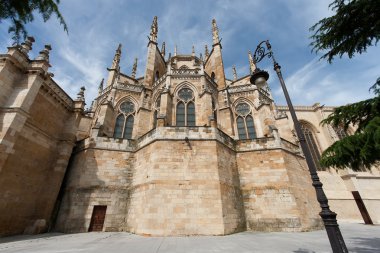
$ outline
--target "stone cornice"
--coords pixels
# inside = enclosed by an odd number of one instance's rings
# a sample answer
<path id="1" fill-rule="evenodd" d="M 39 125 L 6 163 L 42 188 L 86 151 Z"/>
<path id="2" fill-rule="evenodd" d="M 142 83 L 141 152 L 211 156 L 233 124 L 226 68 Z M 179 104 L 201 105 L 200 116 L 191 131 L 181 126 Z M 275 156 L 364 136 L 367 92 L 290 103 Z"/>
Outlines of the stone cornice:
<path id="1" fill-rule="evenodd" d="M 74 102 L 68 94 L 52 79 L 50 77 L 48 80 L 44 81 L 41 87 L 46 93 L 52 97 L 62 105 L 68 110 L 73 110 L 74 106 Z"/>
<path id="2" fill-rule="evenodd" d="M 319 109 L 322 109 L 324 111 L 332 111 L 337 107 L 333 106 L 327 106 L 314 105 L 310 106 L 294 106 L 294 109 L 298 111 L 315 111 Z M 289 110 L 288 106 L 276 106 L 278 110 L 286 111 L 290 111 Z"/>

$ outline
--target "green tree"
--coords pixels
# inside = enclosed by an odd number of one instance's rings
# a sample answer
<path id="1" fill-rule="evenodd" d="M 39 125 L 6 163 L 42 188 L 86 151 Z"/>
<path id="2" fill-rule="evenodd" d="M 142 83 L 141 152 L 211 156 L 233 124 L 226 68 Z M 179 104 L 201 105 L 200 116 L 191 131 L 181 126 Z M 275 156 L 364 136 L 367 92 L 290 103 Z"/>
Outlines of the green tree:
<path id="1" fill-rule="evenodd" d="M 370 88 L 373 89 L 376 97 L 348 105 L 336 108 L 336 110 L 320 123 L 325 124 L 330 124 L 336 127 L 343 127 L 346 131 L 350 124 L 355 125 L 357 128 L 354 134 L 346 137 L 341 140 L 337 141 L 323 152 L 320 162 L 323 167 L 335 166 L 342 169 L 348 166 L 357 171 L 363 166 L 368 168 L 372 165 L 377 163 L 380 159 L 380 78 L 378 78 L 376 84 Z"/>
<path id="2" fill-rule="evenodd" d="M 311 36 L 312 41 L 311 45 L 314 51 L 324 51 L 323 57 L 330 63 L 331 63 L 335 56 L 342 57 L 345 53 L 351 58 L 356 54 L 365 52 L 369 46 L 376 45 L 380 38 L 380 2 L 377 0 L 336 0 L 328 6 L 336 11 L 335 15 L 321 20 L 309 29 L 315 33 Z M 380 159 L 380 77 L 376 82 L 369 90 L 373 90 L 376 97 L 352 104 L 336 108 L 334 112 L 321 122 L 323 124 L 330 124 L 336 127 L 344 127 L 345 131 L 351 124 L 357 127 L 354 134 L 336 142 L 323 152 L 320 163 L 325 167 L 334 166 L 338 168 L 352 167 L 355 170 L 359 170 L 361 166 L 367 167 L 379 163 Z"/>
<path id="3" fill-rule="evenodd" d="M 0 23 L 2 19 L 3 20 L 9 19 L 11 23 L 8 32 L 12 34 L 12 39 L 17 43 L 19 42 L 21 37 L 26 38 L 27 34 L 25 27 L 26 24 L 34 20 L 34 12 L 39 12 L 42 16 L 45 23 L 51 16 L 54 13 L 57 17 L 60 23 L 63 27 L 66 32 L 68 32 L 68 29 L 63 17 L 60 12 L 58 8 L 59 0 L 0 0 Z"/>
<path id="4" fill-rule="evenodd" d="M 331 63 L 334 57 L 337 56 L 342 57 L 345 53 L 351 58 L 357 53 L 361 54 L 361 53 L 365 52 L 368 46 L 376 45 L 380 38 L 380 4 L 379 0 L 336 0 L 328 6 L 332 9 L 336 11 L 336 14 L 328 18 L 324 18 L 309 29 L 315 32 L 311 37 L 312 41 L 311 46 L 316 52 L 321 51 L 326 52 L 321 58 L 326 58 Z"/>

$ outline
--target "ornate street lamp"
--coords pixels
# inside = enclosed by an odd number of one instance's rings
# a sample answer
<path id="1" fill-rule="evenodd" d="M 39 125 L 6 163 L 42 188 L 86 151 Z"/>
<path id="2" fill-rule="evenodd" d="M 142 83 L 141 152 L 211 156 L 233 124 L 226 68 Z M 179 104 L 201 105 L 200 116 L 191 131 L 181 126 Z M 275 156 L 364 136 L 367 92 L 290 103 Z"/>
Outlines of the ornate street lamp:
<path id="1" fill-rule="evenodd" d="M 324 185 L 320 182 L 317 171 L 303 133 L 296 115 L 284 81 L 282 75 L 280 66 L 276 61 L 272 52 L 270 42 L 267 40 L 261 42 L 257 47 L 254 53 L 253 59 L 255 63 L 259 62 L 265 57 L 271 58 L 274 65 L 274 69 L 276 72 L 286 99 L 287 103 L 299 141 L 302 150 L 306 160 L 312 180 L 312 184 L 315 189 L 318 201 L 322 210 L 319 214 L 323 221 L 332 249 L 334 253 L 348 252 L 348 251 L 338 225 L 336 218 L 336 213 L 331 211 L 329 207 L 327 198 L 323 190 L 322 185 Z M 269 74 L 265 71 L 256 68 L 252 74 L 250 79 L 251 83 L 259 85 L 269 79 Z M 266 50 L 264 47 L 264 42 L 266 46 Z"/>

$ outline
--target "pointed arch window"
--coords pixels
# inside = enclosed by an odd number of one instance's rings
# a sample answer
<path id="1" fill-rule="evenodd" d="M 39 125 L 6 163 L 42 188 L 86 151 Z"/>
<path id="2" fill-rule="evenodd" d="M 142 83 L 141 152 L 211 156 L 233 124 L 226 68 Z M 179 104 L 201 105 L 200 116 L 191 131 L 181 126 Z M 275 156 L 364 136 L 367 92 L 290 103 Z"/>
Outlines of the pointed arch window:
<path id="1" fill-rule="evenodd" d="M 320 154 L 314 134 L 311 128 L 308 124 L 304 123 L 301 123 L 301 130 L 302 130 L 305 137 L 306 142 L 312 156 L 312 159 L 314 164 L 318 171 L 319 170 L 325 170 L 320 166 L 319 162 L 320 158 Z"/>
<path id="2" fill-rule="evenodd" d="M 217 121 L 217 111 L 214 99 L 212 99 L 212 108 L 213 116 L 216 123 Z"/>
<path id="3" fill-rule="evenodd" d="M 134 121 L 135 111 L 135 105 L 131 101 L 127 101 L 122 103 L 121 103 L 118 109 L 119 114 L 118 115 L 115 122 L 114 134 L 113 137 L 116 138 L 131 139 L 132 137 Z"/>
<path id="4" fill-rule="evenodd" d="M 237 130 L 239 138 L 240 139 L 252 139 L 256 138 L 256 134 L 253 117 L 252 116 L 252 111 L 250 106 L 246 103 L 243 102 L 238 104 L 235 108 L 235 110 L 237 115 L 236 120 Z"/>
<path id="5" fill-rule="evenodd" d="M 156 71 L 155 73 L 155 77 L 154 81 L 157 81 L 159 78 L 159 71 Z"/>
<path id="6" fill-rule="evenodd" d="M 215 73 L 213 72 L 212 71 L 211 76 L 212 81 L 216 82 L 215 81 Z"/>
<path id="7" fill-rule="evenodd" d="M 158 114 L 160 110 L 161 96 L 159 93 L 157 100 L 156 98 L 156 102 L 154 104 L 153 122 L 153 127 L 154 129 L 157 125 L 157 120 Z"/>
<path id="8" fill-rule="evenodd" d="M 196 117 L 194 100 L 194 96 L 193 91 L 189 88 L 186 87 L 179 90 L 178 95 L 178 102 L 176 108 L 176 126 L 195 126 L 196 124 Z"/>

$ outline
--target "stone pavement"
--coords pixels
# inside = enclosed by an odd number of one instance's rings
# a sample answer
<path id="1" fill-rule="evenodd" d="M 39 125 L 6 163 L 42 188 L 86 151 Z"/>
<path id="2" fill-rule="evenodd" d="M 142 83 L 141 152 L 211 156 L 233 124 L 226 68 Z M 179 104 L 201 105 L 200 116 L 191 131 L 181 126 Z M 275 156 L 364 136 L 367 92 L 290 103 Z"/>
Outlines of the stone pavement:
<path id="1" fill-rule="evenodd" d="M 295 233 L 289 232 L 275 232 L 271 233 L 255 232 L 244 232 L 226 236 L 202 236 L 180 237 L 145 237 L 123 232 L 118 233 L 114 232 L 105 233 L 101 232 L 70 234 L 53 233 L 30 236 L 17 236 L 0 238 L 0 252 L 43 253 L 79 252 L 92 253 L 148 253 L 152 252 L 179 253 L 189 252 L 208 253 L 231 252 L 235 253 L 256 252 L 292 252 L 299 253 L 322 252 L 331 252 L 330 246 L 325 231 Z M 350 224 L 346 223 L 340 225 L 344 237 L 350 252 L 380 252 L 380 226 L 374 226 L 359 224 Z"/>

